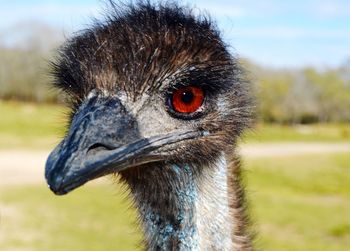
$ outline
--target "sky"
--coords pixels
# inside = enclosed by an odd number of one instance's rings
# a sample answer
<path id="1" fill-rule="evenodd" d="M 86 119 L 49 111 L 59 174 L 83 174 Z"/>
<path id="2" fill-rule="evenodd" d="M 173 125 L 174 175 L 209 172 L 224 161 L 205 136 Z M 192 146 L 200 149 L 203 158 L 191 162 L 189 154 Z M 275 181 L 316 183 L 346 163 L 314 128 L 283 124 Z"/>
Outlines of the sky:
<path id="1" fill-rule="evenodd" d="M 337 67 L 350 60 L 350 0 L 295 0 L 291 1 L 271 0 L 188 0 L 182 2 L 198 9 L 207 11 L 216 20 L 225 42 L 231 46 L 233 53 L 246 58 L 264 66 L 279 68 L 323 67 Z M 22 24 L 33 22 L 43 23 L 51 26 L 66 35 L 88 26 L 92 17 L 100 17 L 104 7 L 103 0 L 0 0 L 0 36 L 8 34 L 9 30 Z"/>

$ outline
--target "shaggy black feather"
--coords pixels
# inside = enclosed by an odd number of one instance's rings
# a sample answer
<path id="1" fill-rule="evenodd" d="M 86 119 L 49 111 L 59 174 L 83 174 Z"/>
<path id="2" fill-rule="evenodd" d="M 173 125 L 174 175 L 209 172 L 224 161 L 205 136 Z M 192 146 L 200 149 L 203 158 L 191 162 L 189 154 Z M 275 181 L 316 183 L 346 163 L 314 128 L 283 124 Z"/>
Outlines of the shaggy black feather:
<path id="1" fill-rule="evenodd" d="M 169 95 L 176 89 L 182 86 L 195 85 L 201 87 L 206 94 L 205 111 L 202 117 L 187 121 L 189 127 L 210 132 L 207 137 L 187 142 L 182 146 L 168 152 L 167 164 L 175 163 L 190 164 L 197 167 L 212 166 L 222 152 L 235 155 L 234 149 L 238 138 L 251 123 L 253 115 L 251 89 L 249 82 L 245 81 L 244 73 L 237 60 L 228 52 L 228 47 L 222 40 L 216 24 L 206 15 L 195 15 L 191 8 L 181 6 L 174 2 L 154 4 L 149 1 L 138 1 L 133 4 L 117 4 L 111 1 L 104 21 L 95 20 L 91 27 L 78 33 L 62 46 L 56 59 L 52 64 L 52 73 L 55 79 L 54 85 L 68 95 L 73 114 L 92 90 L 118 97 L 118 93 L 125 93 L 130 100 L 136 101 L 146 94 L 150 96 L 161 96 L 165 107 Z M 233 156 L 228 170 L 232 172 L 231 182 L 232 188 L 232 213 L 237 223 L 233 239 L 237 241 L 242 250 L 251 250 L 250 236 L 246 229 L 248 224 L 244 210 L 245 200 L 240 178 L 240 167 Z M 121 172 L 122 179 L 133 189 L 149 183 L 160 190 L 162 185 L 149 180 L 150 177 L 166 180 L 170 177 L 159 164 L 152 164 L 148 166 L 140 166 Z M 159 198 L 151 194 L 147 194 L 146 198 L 159 204 Z M 192 170 L 195 175 L 201 176 L 202 170 L 199 168 Z M 178 120 L 179 128 L 186 122 Z M 172 181 L 167 181 L 169 186 Z M 167 212 L 164 207 L 162 212 Z"/>
<path id="2" fill-rule="evenodd" d="M 186 85 L 190 82 L 194 81 L 208 89 L 208 93 L 213 93 L 230 89 L 233 83 L 240 82 L 240 69 L 235 61 L 228 52 L 215 25 L 208 16 L 195 16 L 191 9 L 180 6 L 173 2 L 169 3 L 154 5 L 147 1 L 138 1 L 137 4 L 119 5 L 111 2 L 112 11 L 108 13 L 105 21 L 95 21 L 91 28 L 78 33 L 61 47 L 58 57 L 52 64 L 52 71 L 55 81 L 55 86 L 63 90 L 77 100 L 81 102 L 92 89 L 107 89 L 112 92 L 123 90 L 136 97 L 146 91 L 153 91 L 161 87 L 166 78 L 180 69 L 180 73 L 176 75 L 176 82 L 170 84 L 179 85 Z"/>

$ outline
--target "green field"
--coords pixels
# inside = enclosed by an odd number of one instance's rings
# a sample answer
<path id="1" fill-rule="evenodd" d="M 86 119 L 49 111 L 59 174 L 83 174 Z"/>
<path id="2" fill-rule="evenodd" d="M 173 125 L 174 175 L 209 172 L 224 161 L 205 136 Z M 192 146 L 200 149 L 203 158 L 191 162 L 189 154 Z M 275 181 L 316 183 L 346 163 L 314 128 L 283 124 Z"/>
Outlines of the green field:
<path id="1" fill-rule="evenodd" d="M 135 216 L 124 197 L 113 185 L 93 185 L 87 186 L 73 193 L 63 197 L 54 196 L 45 185 L 31 186 L 1 187 L 0 200 L 0 212 L 2 216 L 0 228 L 0 250 L 98 250 L 134 250 L 140 241 L 140 234 L 134 220 Z"/>
<path id="2" fill-rule="evenodd" d="M 256 227 L 259 232 L 256 245 L 264 250 L 317 251 L 321 250 L 344 251 L 350 246 L 350 169 L 349 156 L 344 154 L 320 155 L 294 157 L 251 159 L 245 160 L 247 185 L 251 208 Z M 111 182 L 106 181 L 102 184 L 89 184 L 66 196 L 56 198 L 45 185 L 9 187 L 1 188 L 0 199 L 1 227 L 5 236 L 0 237 L 0 250 L 135 250 L 140 240 L 140 235 L 135 224 L 135 215 L 133 210 L 128 210 L 130 205 L 121 191 L 122 189 Z"/>
<path id="3" fill-rule="evenodd" d="M 0 102 L 0 112 L 1 116 L 0 123 L 0 149 L 18 148 L 45 149 L 52 148 L 58 143 L 60 138 L 64 135 L 65 127 L 67 120 L 68 109 L 62 106 L 54 105 L 41 105 L 11 102 Z M 303 141 L 316 141 L 329 142 L 350 141 L 350 126 L 347 124 L 325 124 L 297 126 L 292 127 L 290 126 L 258 124 L 255 128 L 246 133 L 243 138 L 243 142 L 255 142 L 259 143 L 268 142 L 277 142 L 286 141 L 290 142 Z"/>
<path id="4" fill-rule="evenodd" d="M 245 158 L 244 163 L 248 194 L 251 206 L 251 212 L 258 234 L 255 245 L 263 250 L 282 251 L 317 251 L 322 250 L 343 251 L 349 249 L 350 243 L 350 154 L 320 154 L 283 157 Z M 6 185 L 0 184 L 0 250 L 140 250 L 139 246 L 141 235 L 135 221 L 135 212 L 130 207 L 126 194 L 120 186 L 105 180 L 100 182 L 89 184 L 66 196 L 60 197 L 54 196 L 45 184 L 27 185 L 16 184 Z M 66 108 L 55 105 L 39 105 L 0 101 L 0 150 L 12 149 L 33 150 L 42 149 L 47 150 L 52 148 L 64 134 Z M 243 141 L 248 143 L 283 142 L 345 142 L 350 140 L 350 127 L 344 124 L 333 124 L 289 127 L 278 125 L 258 125 L 253 132 L 247 133 Z"/>
<path id="5" fill-rule="evenodd" d="M 7 102 L 3 102 L 0 100 L 0 149 L 19 148 L 42 148 L 44 149 L 53 147 L 64 134 L 66 119 L 67 109 L 61 106 L 53 105 L 40 105 L 27 103 Z"/>
<path id="6" fill-rule="evenodd" d="M 350 160 L 349 154 L 335 154 L 331 155 L 313 155 L 289 157 L 250 159 L 246 160 L 248 188 L 254 216 L 259 230 L 258 246 L 263 246 L 263 250 L 318 251 L 323 250 L 342 251 L 347 250 L 350 245 Z"/>
<path id="7" fill-rule="evenodd" d="M 290 126 L 286 125 L 270 124 L 259 124 L 252 130 L 247 132 L 243 138 L 243 142 L 251 143 L 278 142 L 327 142 L 331 143 L 340 142 L 350 142 L 350 124 L 343 124 L 323 124 L 301 125 Z"/>

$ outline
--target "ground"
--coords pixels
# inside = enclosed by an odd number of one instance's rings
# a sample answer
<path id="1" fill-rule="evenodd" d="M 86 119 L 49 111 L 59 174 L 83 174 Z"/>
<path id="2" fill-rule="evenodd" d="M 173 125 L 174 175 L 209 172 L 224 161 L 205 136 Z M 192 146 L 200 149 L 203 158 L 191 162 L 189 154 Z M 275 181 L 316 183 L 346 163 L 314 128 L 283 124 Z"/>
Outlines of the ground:
<path id="1" fill-rule="evenodd" d="M 0 213 L 0 250 L 10 251 L 17 250 L 138 250 L 141 236 L 135 221 L 135 212 L 131 207 L 124 188 L 115 183 L 115 179 L 105 178 L 88 184 L 65 196 L 60 197 L 53 195 L 47 186 L 43 177 L 45 161 L 49 152 L 63 134 L 64 118 L 61 114 L 67 110 L 59 106 L 7 103 L 0 103 Z M 323 250 L 341 251 L 347 250 L 350 245 L 350 137 L 350 129 L 348 125 L 333 125 L 292 126 L 260 125 L 254 132 L 250 132 L 240 143 L 240 151 L 243 156 L 243 163 L 251 213 L 258 233 L 256 242 L 256 246 L 264 250 L 318 251 Z"/>
<path id="2" fill-rule="evenodd" d="M 259 233 L 256 245 L 267 250 L 328 250 L 339 251 L 350 245 L 350 220 L 349 216 L 350 200 L 348 196 L 350 189 L 347 185 L 350 181 L 349 144 L 308 144 L 280 144 L 247 145 L 242 147 L 243 159 L 245 168 L 248 193 L 255 225 Z M 141 237 L 135 222 L 135 212 L 130 208 L 130 204 L 123 189 L 114 183 L 112 178 L 105 178 L 91 183 L 64 197 L 56 197 L 48 190 L 43 177 L 43 168 L 48 151 L 12 151 L 0 151 L 0 185 L 1 189 L 0 200 L 0 250 L 136 250 Z M 333 153 L 324 153 L 329 149 Z M 305 152 L 300 153 L 301 147 Z"/>

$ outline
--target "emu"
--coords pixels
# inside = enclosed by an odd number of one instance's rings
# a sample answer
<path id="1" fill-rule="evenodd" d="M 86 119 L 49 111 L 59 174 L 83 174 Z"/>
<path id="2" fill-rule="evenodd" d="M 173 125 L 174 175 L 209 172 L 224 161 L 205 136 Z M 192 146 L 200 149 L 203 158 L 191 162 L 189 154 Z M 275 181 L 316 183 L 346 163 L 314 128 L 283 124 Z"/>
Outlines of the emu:
<path id="1" fill-rule="evenodd" d="M 63 45 L 53 63 L 54 85 L 66 93 L 72 111 L 68 130 L 63 140 L 51 153 L 46 164 L 45 176 L 51 190 L 58 195 L 63 195 L 93 179 L 110 174 L 117 174 L 122 182 L 127 184 L 138 213 L 144 236 L 144 245 L 147 250 L 252 250 L 252 243 L 241 176 L 239 157 L 236 152 L 237 141 L 244 130 L 252 123 L 252 101 L 249 81 L 245 81 L 244 73 L 236 57 L 231 55 L 226 44 L 222 40 L 216 26 L 207 16 L 196 14 L 190 8 L 174 3 L 151 3 L 145 0 L 121 7 L 111 3 L 113 9 L 103 22 L 95 22 L 92 27 L 77 34 Z"/>

